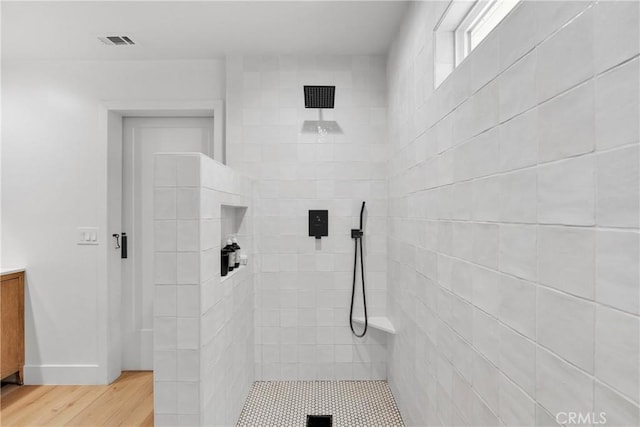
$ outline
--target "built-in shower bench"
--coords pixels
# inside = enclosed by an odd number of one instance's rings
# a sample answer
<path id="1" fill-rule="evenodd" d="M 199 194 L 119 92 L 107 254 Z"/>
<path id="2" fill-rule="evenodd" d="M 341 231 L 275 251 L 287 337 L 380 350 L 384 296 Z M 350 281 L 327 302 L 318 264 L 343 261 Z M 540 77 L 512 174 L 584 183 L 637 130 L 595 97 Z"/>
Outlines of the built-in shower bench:
<path id="1" fill-rule="evenodd" d="M 396 334 L 396 330 L 394 326 L 391 322 L 389 318 L 385 316 L 375 316 L 368 318 L 368 326 L 391 334 Z M 364 324 L 365 322 L 364 317 L 354 317 L 353 321 L 357 323 Z"/>

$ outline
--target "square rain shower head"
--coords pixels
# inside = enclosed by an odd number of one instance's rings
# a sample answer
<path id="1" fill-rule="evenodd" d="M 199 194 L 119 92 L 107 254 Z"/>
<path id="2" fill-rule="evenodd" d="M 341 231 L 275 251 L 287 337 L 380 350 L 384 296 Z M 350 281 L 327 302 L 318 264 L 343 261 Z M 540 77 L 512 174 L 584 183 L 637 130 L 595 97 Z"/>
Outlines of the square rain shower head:
<path id="1" fill-rule="evenodd" d="M 305 108 L 332 109 L 334 108 L 335 86 L 306 86 L 305 84 L 304 88 Z"/>

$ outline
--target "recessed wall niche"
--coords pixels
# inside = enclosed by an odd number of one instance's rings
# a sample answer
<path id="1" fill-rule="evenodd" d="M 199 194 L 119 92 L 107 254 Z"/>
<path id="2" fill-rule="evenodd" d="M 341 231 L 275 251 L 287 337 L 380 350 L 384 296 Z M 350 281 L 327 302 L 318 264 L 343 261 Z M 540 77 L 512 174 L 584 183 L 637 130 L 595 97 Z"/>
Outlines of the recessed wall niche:
<path id="1" fill-rule="evenodd" d="M 235 236 L 240 240 L 241 236 L 247 234 L 244 225 L 244 218 L 248 207 L 240 206 L 221 205 L 221 235 L 222 243 L 226 244 L 226 240 L 231 236 Z"/>
<path id="2" fill-rule="evenodd" d="M 244 221 L 248 207 L 243 206 L 221 205 L 221 229 L 220 240 L 221 248 L 227 244 L 227 240 L 236 237 L 243 254 L 248 254 L 247 250 L 250 243 L 248 238 L 249 232 L 245 221 Z"/>

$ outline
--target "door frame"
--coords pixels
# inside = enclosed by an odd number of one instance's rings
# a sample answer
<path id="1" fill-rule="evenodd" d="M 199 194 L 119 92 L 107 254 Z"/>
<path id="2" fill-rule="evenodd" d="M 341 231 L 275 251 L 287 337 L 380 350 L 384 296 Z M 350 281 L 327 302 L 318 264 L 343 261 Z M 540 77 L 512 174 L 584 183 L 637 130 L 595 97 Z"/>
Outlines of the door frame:
<path id="1" fill-rule="evenodd" d="M 114 250 L 112 234 L 121 232 L 122 199 L 122 150 L 123 144 L 122 125 L 124 117 L 213 117 L 214 127 L 213 155 L 215 159 L 226 164 L 226 155 L 224 147 L 225 129 L 224 100 L 206 100 L 184 101 L 163 100 L 151 101 L 129 100 L 102 101 L 99 107 L 98 116 L 98 138 L 104 151 L 103 175 L 106 179 L 106 188 L 102 188 L 104 205 L 97 207 L 101 231 L 100 259 L 96 279 L 97 288 L 98 360 L 98 383 L 110 384 L 121 375 L 122 339 L 120 316 L 122 309 L 121 299 L 122 283 L 121 261 L 119 261 L 119 251 Z"/>

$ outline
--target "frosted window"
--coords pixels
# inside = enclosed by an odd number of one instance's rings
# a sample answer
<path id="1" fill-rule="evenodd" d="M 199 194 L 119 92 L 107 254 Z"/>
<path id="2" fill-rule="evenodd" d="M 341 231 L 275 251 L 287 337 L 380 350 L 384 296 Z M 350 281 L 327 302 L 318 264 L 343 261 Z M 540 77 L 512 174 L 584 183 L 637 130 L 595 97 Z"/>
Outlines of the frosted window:
<path id="1" fill-rule="evenodd" d="M 447 7 L 434 29 L 434 87 L 438 87 L 484 38 L 508 15 L 521 0 L 452 0 Z"/>
<path id="2" fill-rule="evenodd" d="M 467 54 L 472 50 L 499 24 L 516 5 L 521 0 L 497 0 L 490 3 L 479 15 L 472 24 L 467 31 L 468 43 L 468 50 Z"/>

